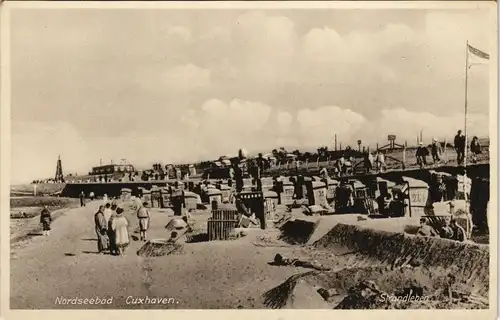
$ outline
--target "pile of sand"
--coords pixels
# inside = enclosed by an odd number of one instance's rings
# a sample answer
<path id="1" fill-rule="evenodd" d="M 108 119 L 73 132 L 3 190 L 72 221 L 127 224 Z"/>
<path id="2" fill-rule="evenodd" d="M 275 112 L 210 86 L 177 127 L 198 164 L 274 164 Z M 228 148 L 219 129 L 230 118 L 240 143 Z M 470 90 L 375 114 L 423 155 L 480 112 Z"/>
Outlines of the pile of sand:
<path id="1" fill-rule="evenodd" d="M 425 268 L 402 267 L 391 270 L 385 267 L 371 267 L 361 268 L 357 267 L 325 272 L 313 271 L 294 275 L 276 287 L 266 292 L 263 296 L 264 300 L 263 304 L 269 308 L 283 308 L 372 309 L 414 309 L 447 308 L 458 305 L 462 308 L 473 309 L 481 309 L 488 308 L 488 298 L 471 292 L 469 287 L 453 278 L 445 269 L 433 272 Z M 413 295 L 413 300 L 408 299 Z"/>
<path id="2" fill-rule="evenodd" d="M 310 293 L 313 298 L 304 296 L 299 293 L 317 291 L 330 308 L 347 309 L 364 309 L 449 308 L 453 304 L 468 309 L 487 308 L 489 288 L 489 246 L 472 243 L 464 243 L 438 238 L 413 236 L 400 232 L 381 231 L 355 225 L 339 223 L 313 244 L 312 250 L 319 252 L 336 252 L 342 247 L 349 255 L 331 255 L 326 262 L 329 266 L 338 268 L 340 263 L 350 267 L 339 270 L 325 272 L 313 271 L 292 276 L 283 283 L 264 294 L 264 305 L 270 308 L 311 308 L 322 304 L 316 301 L 318 295 Z M 289 243 L 304 244 L 308 242 L 319 223 L 302 220 L 288 221 L 281 229 L 283 239 Z M 404 296 L 406 292 L 432 298 L 426 302 L 381 300 L 380 295 Z M 336 292 L 333 297 L 323 294 L 326 292 Z M 309 288 L 298 290 L 298 283 Z"/>
<path id="3" fill-rule="evenodd" d="M 325 249 L 334 248 L 340 245 L 356 252 L 358 257 L 371 259 L 383 264 L 389 265 L 394 268 L 406 265 L 448 270 L 453 273 L 457 280 L 471 286 L 474 292 L 487 293 L 489 289 L 489 247 L 484 245 L 458 242 L 445 239 L 428 237 L 420 237 L 398 233 L 373 230 L 345 224 L 338 224 L 322 238 L 314 243 L 315 248 Z"/>
<path id="4" fill-rule="evenodd" d="M 164 239 L 156 239 L 154 240 L 150 240 L 143 245 L 137 252 L 137 255 L 145 257 L 156 257 L 168 255 L 173 254 L 178 254 L 182 252 L 184 246 L 182 244 L 170 243 Z"/>

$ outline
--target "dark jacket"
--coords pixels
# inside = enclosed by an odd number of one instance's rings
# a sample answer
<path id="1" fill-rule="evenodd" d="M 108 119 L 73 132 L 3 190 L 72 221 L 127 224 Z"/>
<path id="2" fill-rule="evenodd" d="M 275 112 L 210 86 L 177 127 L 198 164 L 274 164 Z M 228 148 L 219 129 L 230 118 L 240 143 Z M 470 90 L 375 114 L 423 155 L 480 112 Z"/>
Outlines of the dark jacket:
<path id="1" fill-rule="evenodd" d="M 456 135 L 454 139 L 454 147 L 457 149 L 464 150 L 465 148 L 465 136 L 457 135 Z"/>
<path id="2" fill-rule="evenodd" d="M 416 153 L 417 158 L 419 156 L 424 157 L 428 155 L 429 153 L 427 148 L 423 147 L 418 147 Z"/>
<path id="3" fill-rule="evenodd" d="M 482 153 L 481 152 L 481 147 L 478 140 L 473 140 L 470 147 L 471 151 L 472 152 L 476 154 Z"/>
<path id="4" fill-rule="evenodd" d="M 433 143 L 431 146 L 431 153 L 434 155 L 438 155 L 442 153 L 442 149 L 440 144 L 438 143 Z"/>
<path id="5" fill-rule="evenodd" d="M 102 234 L 103 232 L 107 231 L 107 227 L 108 227 L 105 220 L 104 215 L 101 211 L 99 211 L 94 215 L 95 228 L 97 232 Z"/>
<path id="6" fill-rule="evenodd" d="M 43 223 L 50 223 L 52 222 L 51 213 L 50 214 L 49 210 L 44 208 L 41 212 L 40 217 L 40 222 Z"/>

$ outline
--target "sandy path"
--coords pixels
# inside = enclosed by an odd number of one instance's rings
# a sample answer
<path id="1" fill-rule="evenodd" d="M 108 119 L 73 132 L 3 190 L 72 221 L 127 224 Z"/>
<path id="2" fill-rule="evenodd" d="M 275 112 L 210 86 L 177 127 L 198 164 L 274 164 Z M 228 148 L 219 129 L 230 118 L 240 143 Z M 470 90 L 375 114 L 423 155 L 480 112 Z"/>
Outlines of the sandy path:
<path id="1" fill-rule="evenodd" d="M 93 217 L 99 203 L 94 201 L 85 207 L 70 210 L 54 222 L 51 237 L 35 237 L 25 246 L 13 249 L 13 256 L 11 262 L 11 308 L 22 309 L 83 308 L 247 308 L 260 308 L 259 296 L 295 273 L 305 272 L 300 268 L 273 267 L 267 264 L 277 252 L 291 254 L 293 248 L 275 248 L 257 247 L 252 244 L 250 237 L 234 241 L 186 244 L 183 254 L 152 258 L 139 257 L 135 253 L 143 244 L 133 240 L 125 257 L 116 257 L 96 254 L 96 244 Z M 56 297 L 75 298 L 73 297 L 91 298 L 96 297 L 113 297 L 113 303 L 108 306 L 59 305 L 55 303 Z M 149 238 L 167 238 L 168 234 L 164 228 L 171 217 L 164 212 L 153 211 Z M 133 305 L 126 302 L 127 296 L 174 298 L 176 303 L 163 305 Z M 132 212 L 128 212 L 127 216 L 134 227 L 138 224 Z M 66 256 L 67 252 L 75 256 Z"/>

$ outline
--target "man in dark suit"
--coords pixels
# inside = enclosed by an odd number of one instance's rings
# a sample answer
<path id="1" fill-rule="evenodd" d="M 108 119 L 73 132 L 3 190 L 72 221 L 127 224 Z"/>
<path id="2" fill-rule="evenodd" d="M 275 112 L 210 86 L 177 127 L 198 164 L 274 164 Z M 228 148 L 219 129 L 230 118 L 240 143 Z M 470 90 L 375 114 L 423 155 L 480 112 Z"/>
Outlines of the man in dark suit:
<path id="1" fill-rule="evenodd" d="M 457 153 L 457 162 L 458 164 L 462 164 L 464 160 L 465 148 L 465 136 L 463 135 L 461 130 L 458 130 L 457 134 L 454 139 L 454 147 Z"/>

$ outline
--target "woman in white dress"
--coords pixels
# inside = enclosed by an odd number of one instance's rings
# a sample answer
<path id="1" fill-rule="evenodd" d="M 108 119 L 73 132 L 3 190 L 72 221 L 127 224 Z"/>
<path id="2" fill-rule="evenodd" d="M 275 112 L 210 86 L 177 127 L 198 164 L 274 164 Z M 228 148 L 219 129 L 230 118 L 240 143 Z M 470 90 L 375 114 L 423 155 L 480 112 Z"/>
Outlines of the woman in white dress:
<path id="1" fill-rule="evenodd" d="M 118 253 L 120 256 L 124 254 L 126 248 L 129 244 L 130 240 L 130 235 L 128 230 L 129 222 L 127 218 L 123 214 L 124 210 L 121 208 L 117 208 L 116 212 L 116 216 L 112 220 L 112 229 L 115 235 L 115 243 Z"/>

